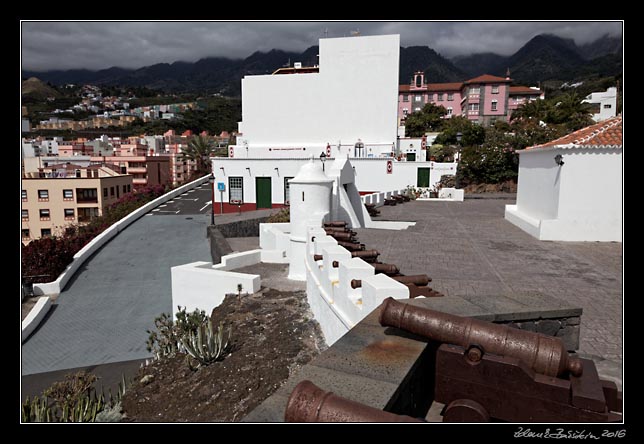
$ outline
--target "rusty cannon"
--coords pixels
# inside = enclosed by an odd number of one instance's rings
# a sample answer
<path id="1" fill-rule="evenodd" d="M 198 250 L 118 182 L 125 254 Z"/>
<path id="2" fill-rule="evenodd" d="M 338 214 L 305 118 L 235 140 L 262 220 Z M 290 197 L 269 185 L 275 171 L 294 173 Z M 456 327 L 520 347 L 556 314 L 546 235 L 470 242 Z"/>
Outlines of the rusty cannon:
<path id="1" fill-rule="evenodd" d="M 357 242 L 350 242 L 337 240 L 337 244 L 341 246 L 350 251 L 356 251 L 365 250 L 365 244 L 364 244 Z"/>
<path id="2" fill-rule="evenodd" d="M 579 377 L 583 371 L 580 360 L 570 357 L 560 339 L 471 318 L 458 316 L 401 303 L 392 298 L 386 298 L 382 305 L 379 320 L 381 325 L 399 328 L 422 336 L 437 342 L 458 345 L 467 349 L 474 347 L 493 354 L 516 357 L 524 362 L 536 372 L 548 376 L 557 376 L 564 375 L 568 372 Z"/>
<path id="3" fill-rule="evenodd" d="M 427 286 L 432 279 L 425 275 L 402 275 L 400 276 L 391 276 L 392 279 L 404 284 L 412 284 L 418 286 Z M 353 279 L 351 282 L 351 287 L 355 289 L 361 287 L 361 280 Z"/>
<path id="4" fill-rule="evenodd" d="M 351 251 L 351 258 L 360 258 L 368 262 L 375 261 L 379 253 L 377 250 L 359 250 L 355 251 Z M 313 254 L 314 261 L 323 260 L 323 255 L 317 254 Z M 338 261 L 333 261 L 332 265 L 337 269 L 336 262 Z"/>
<path id="5" fill-rule="evenodd" d="M 327 235 L 333 235 L 337 233 L 349 233 L 353 236 L 354 236 L 358 233 L 346 227 L 339 228 L 335 227 L 331 228 L 324 228 L 324 232 L 325 231 Z"/>
<path id="6" fill-rule="evenodd" d="M 407 416 L 395 414 L 388 412 L 337 396 L 331 392 L 324 391 L 308 380 L 304 380 L 297 385 L 289 397 L 285 413 L 285 422 L 378 422 L 382 423 L 409 422 L 424 422 L 423 420 Z"/>
<path id="7" fill-rule="evenodd" d="M 327 235 L 330 236 L 339 241 L 350 242 L 355 242 L 354 234 L 351 233 L 353 232 L 342 232 L 330 231 L 332 232 L 327 232 Z"/>
<path id="8" fill-rule="evenodd" d="M 449 314 L 398 302 L 390 297 L 382 303 L 379 320 L 381 325 L 395 327 L 422 336 L 440 344 L 436 349 L 434 381 L 434 400 L 445 405 L 443 412 L 443 422 L 483 422 L 491 420 L 514 422 L 620 422 L 622 417 L 622 396 L 614 382 L 601 380 L 592 360 L 571 358 L 559 338 L 513 328 L 488 322 Z"/>
<path id="9" fill-rule="evenodd" d="M 326 228 L 334 228 L 345 227 L 347 226 L 347 222 L 345 221 L 331 221 L 323 224 L 323 227 Z"/>

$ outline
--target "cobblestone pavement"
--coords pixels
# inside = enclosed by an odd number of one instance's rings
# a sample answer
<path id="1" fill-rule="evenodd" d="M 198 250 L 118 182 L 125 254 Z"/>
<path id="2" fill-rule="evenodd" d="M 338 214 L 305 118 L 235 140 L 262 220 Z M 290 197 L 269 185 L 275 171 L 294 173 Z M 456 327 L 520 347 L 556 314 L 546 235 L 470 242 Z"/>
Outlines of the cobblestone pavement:
<path id="1" fill-rule="evenodd" d="M 417 221 L 416 225 L 401 231 L 358 229 L 358 238 L 369 248 L 376 248 L 381 254 L 380 261 L 397 264 L 405 275 L 425 273 L 432 277 L 431 287 L 447 295 L 470 295 L 484 297 L 491 295 L 521 292 L 540 292 L 583 308 L 580 338 L 580 353 L 612 361 L 622 366 L 622 244 L 613 242 L 561 242 L 539 241 L 504 219 L 504 206 L 515 201 L 504 199 L 467 199 L 463 202 L 411 202 L 393 207 L 380 207 L 381 215 L 374 220 L 392 220 Z"/>

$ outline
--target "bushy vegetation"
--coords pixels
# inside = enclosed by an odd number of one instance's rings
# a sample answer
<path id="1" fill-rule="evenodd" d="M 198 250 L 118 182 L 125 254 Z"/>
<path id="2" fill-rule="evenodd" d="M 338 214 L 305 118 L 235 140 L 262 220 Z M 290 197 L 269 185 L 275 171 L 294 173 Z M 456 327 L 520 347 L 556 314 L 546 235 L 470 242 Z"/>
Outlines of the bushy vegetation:
<path id="1" fill-rule="evenodd" d="M 290 222 L 290 207 L 284 207 L 278 212 L 268 217 L 267 222 L 268 223 L 285 223 Z"/>
<path id="2" fill-rule="evenodd" d="M 98 378 L 93 374 L 85 372 L 79 372 L 75 374 L 67 374 L 63 380 L 54 383 L 42 392 L 41 396 L 26 399 L 21 408 L 21 416 L 22 422 L 115 422 L 121 420 L 120 401 L 126 389 L 126 382 L 124 377 L 119 385 L 119 389 L 114 396 L 110 391 L 107 398 L 103 392 L 99 393 L 94 386 Z"/>
<path id="3" fill-rule="evenodd" d="M 452 160 L 456 149 L 460 149 L 461 156 L 456 178 L 459 187 L 483 183 L 494 184 L 516 179 L 518 174 L 518 156 L 516 151 L 556 139 L 571 132 L 592 124 L 590 104 L 582 103 L 582 98 L 574 92 L 568 92 L 547 100 L 539 100 L 528 102 L 514 112 L 510 123 L 498 122 L 486 128 L 477 124 L 462 116 L 457 116 L 444 120 L 446 113 L 445 108 L 429 103 L 421 110 L 410 115 L 407 119 L 406 125 L 408 136 L 419 137 L 429 131 L 441 131 L 430 148 L 430 158 L 439 162 Z"/>
<path id="4" fill-rule="evenodd" d="M 44 282 L 54 280 L 72 261 L 75 254 L 95 237 L 113 224 L 133 211 L 161 195 L 165 192 L 165 188 L 161 186 L 150 186 L 135 190 L 122 196 L 118 201 L 108 207 L 103 215 L 95 218 L 85 225 L 78 225 L 72 224 L 66 226 L 62 235 L 37 239 L 22 247 L 22 267 L 23 283 Z"/>
<path id="5" fill-rule="evenodd" d="M 222 323 L 215 329 L 209 316 L 202 310 L 197 309 L 190 313 L 179 305 L 175 322 L 170 314 L 165 313 L 155 318 L 155 331 L 146 331 L 149 335 L 146 345 L 147 350 L 154 353 L 155 359 L 163 359 L 176 356 L 178 354 L 185 354 L 188 366 L 194 370 L 201 366 L 207 366 L 223 358 L 228 350 L 230 345 L 231 330 L 226 334 Z"/>

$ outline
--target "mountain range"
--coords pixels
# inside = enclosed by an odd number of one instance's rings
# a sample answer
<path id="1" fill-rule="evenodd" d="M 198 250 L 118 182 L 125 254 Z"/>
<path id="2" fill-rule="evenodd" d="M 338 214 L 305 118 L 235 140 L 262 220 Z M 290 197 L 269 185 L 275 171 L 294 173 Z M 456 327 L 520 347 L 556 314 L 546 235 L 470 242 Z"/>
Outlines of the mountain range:
<path id="1" fill-rule="evenodd" d="M 591 43 L 579 46 L 573 40 L 544 34 L 533 38 L 511 56 L 502 56 L 491 52 L 457 57 L 449 60 L 427 46 L 415 46 L 400 49 L 400 82 L 405 83 L 419 70 L 424 71 L 428 82 L 459 82 L 485 73 L 495 75 L 504 76 L 508 67 L 515 83 L 530 85 L 549 80 L 573 81 L 592 76 L 617 76 L 622 74 L 622 38 L 605 35 Z M 205 58 L 193 63 L 188 62 L 160 63 L 136 69 L 127 69 L 114 67 L 97 71 L 81 69 L 39 72 L 22 71 L 23 79 L 35 77 L 55 85 L 69 83 L 106 85 L 141 86 L 175 92 L 195 91 L 235 96 L 240 94 L 240 79 L 245 75 L 266 74 L 295 62 L 301 62 L 305 67 L 317 64 L 318 46 L 312 46 L 302 53 L 290 52 L 274 49 L 266 53 L 256 52 L 244 59 L 231 59 L 219 57 Z"/>

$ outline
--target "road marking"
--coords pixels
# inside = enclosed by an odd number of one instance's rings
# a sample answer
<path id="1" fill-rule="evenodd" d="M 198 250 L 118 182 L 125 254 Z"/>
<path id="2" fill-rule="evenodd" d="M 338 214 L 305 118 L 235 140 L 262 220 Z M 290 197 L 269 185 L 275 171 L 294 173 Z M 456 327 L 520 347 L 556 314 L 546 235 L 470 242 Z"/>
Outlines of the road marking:
<path id="1" fill-rule="evenodd" d="M 212 204 L 212 201 L 209 201 L 199 210 L 200 212 L 206 208 L 207 206 Z"/>
<path id="2" fill-rule="evenodd" d="M 159 213 L 172 213 L 177 214 L 181 211 L 180 210 L 174 211 L 158 210 Z"/>
<path id="3" fill-rule="evenodd" d="M 156 209 L 151 210 L 154 212 L 160 211 L 158 208 Z"/>
<path id="4" fill-rule="evenodd" d="M 168 204 L 163 204 L 159 206 L 162 208 L 168 206 L 166 205 Z"/>
<path id="5" fill-rule="evenodd" d="M 191 190 L 186 191 L 189 193 L 191 193 L 195 191 L 194 189 L 193 189 Z"/>

